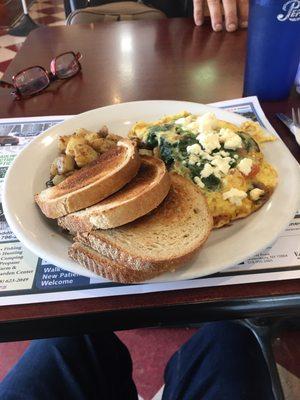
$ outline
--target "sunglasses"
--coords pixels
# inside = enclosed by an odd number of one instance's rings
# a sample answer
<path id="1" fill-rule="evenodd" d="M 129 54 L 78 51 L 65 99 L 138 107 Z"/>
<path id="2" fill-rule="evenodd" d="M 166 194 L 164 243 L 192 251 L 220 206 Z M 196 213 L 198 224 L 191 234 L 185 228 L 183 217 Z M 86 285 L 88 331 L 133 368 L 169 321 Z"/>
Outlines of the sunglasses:
<path id="1" fill-rule="evenodd" d="M 78 73 L 81 69 L 81 65 L 79 61 L 82 57 L 81 53 L 66 52 L 59 55 L 52 60 L 50 64 L 50 73 L 41 66 L 35 66 L 22 70 L 12 77 L 12 84 L 4 81 L 0 81 L 0 86 L 14 88 L 14 90 L 10 93 L 18 100 L 25 98 L 30 97 L 39 93 L 46 89 L 50 84 L 52 82 L 58 79 L 67 79 L 72 77 Z"/>

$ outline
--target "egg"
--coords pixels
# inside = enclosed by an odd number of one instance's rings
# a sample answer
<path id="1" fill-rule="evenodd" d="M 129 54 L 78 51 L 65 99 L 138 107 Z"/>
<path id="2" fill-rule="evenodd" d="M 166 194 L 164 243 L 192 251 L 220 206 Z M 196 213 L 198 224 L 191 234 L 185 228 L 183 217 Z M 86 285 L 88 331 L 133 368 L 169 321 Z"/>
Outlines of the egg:
<path id="1" fill-rule="evenodd" d="M 269 199 L 277 184 L 277 173 L 273 166 L 266 161 L 260 147 L 261 143 L 277 140 L 272 136 L 267 135 L 257 122 L 248 121 L 239 126 L 219 119 L 211 112 L 199 116 L 183 112 L 179 114 L 166 116 L 160 120 L 153 122 L 138 122 L 131 130 L 129 134 L 131 138 L 142 137 L 143 145 L 150 146 L 149 136 L 153 142 L 153 133 L 156 129 L 159 132 L 156 137 L 159 149 L 159 156 L 167 165 L 169 169 L 177 172 L 190 179 L 199 187 L 206 197 L 210 211 L 213 217 L 215 229 L 229 224 L 237 219 L 246 217 L 257 210 Z"/>

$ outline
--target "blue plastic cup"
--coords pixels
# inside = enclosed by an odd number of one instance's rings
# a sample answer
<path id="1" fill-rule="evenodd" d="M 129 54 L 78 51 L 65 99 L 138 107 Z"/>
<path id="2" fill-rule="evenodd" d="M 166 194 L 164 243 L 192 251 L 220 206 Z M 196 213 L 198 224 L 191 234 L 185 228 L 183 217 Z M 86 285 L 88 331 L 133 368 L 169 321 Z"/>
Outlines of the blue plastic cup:
<path id="1" fill-rule="evenodd" d="M 296 76 L 295 83 L 297 92 L 300 94 L 300 62 L 299 64 L 298 71 Z"/>
<path id="2" fill-rule="evenodd" d="M 250 0 L 248 35 L 247 48 L 247 55 L 244 86 L 244 96 L 257 95 L 260 100 L 279 100 L 288 97 L 294 82 L 300 58 L 300 0 Z"/>

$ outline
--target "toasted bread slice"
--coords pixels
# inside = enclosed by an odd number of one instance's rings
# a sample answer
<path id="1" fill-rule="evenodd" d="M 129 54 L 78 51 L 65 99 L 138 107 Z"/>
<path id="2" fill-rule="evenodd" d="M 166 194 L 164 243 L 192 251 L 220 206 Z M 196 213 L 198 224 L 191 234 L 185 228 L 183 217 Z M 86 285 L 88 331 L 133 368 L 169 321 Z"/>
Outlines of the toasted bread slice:
<path id="1" fill-rule="evenodd" d="M 35 200 L 45 215 L 50 218 L 58 218 L 75 211 L 83 209 L 95 204 L 109 196 L 117 191 L 130 181 L 137 173 L 140 166 L 140 160 L 135 143 L 125 138 L 118 141 L 117 146 L 104 153 L 97 159 L 74 173 L 56 186 L 44 190 L 39 194 L 35 195 Z"/>
<path id="2" fill-rule="evenodd" d="M 141 159 L 141 165 L 138 174 L 126 185 L 116 193 L 97 204 L 84 210 L 69 214 L 64 217 L 58 219 L 58 224 L 63 228 L 75 233 L 88 232 L 98 229 L 106 229 L 120 226 L 135 220 L 151 211 L 159 205 L 168 194 L 170 187 L 170 178 L 163 161 L 154 157 L 144 156 Z"/>
<path id="3" fill-rule="evenodd" d="M 115 282 L 124 283 L 135 283 L 145 281 L 165 272 L 163 267 L 160 267 L 159 271 L 150 269 L 142 269 L 138 270 L 129 268 L 108 258 L 89 247 L 79 242 L 75 242 L 69 249 L 69 255 L 87 269 L 105 278 Z M 166 266 L 166 271 L 169 269 Z"/>
<path id="4" fill-rule="evenodd" d="M 191 259 L 206 240 L 212 228 L 212 219 L 204 196 L 199 188 L 190 181 L 177 174 L 171 173 L 171 188 L 166 198 L 159 207 L 145 216 L 129 224 L 113 229 L 93 231 L 89 233 L 79 233 L 74 240 L 93 249 L 102 255 L 98 257 L 89 257 L 85 249 L 85 257 L 79 256 L 78 245 L 73 244 L 69 251 L 70 257 L 77 261 L 82 265 L 102 275 L 120 282 L 129 282 L 128 277 L 130 271 L 141 271 L 143 279 L 158 275 L 165 271 L 172 271 Z M 100 260 L 102 256 L 112 260 L 107 274 L 103 272 L 107 264 Z M 119 268 L 113 276 L 111 270 L 113 263 L 119 264 Z M 136 274 L 133 274 L 130 283 L 134 281 Z"/>

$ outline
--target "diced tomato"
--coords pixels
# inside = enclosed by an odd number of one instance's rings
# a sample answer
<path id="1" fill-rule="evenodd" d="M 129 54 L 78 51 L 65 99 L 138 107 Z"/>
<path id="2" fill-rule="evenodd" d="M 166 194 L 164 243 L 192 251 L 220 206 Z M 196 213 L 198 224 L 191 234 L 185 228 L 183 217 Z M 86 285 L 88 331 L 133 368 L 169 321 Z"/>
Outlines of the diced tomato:
<path id="1" fill-rule="evenodd" d="M 249 178 L 256 176 L 260 170 L 260 168 L 259 164 L 255 164 L 253 163 L 250 173 L 246 176 L 249 177 L 251 177 Z"/>

